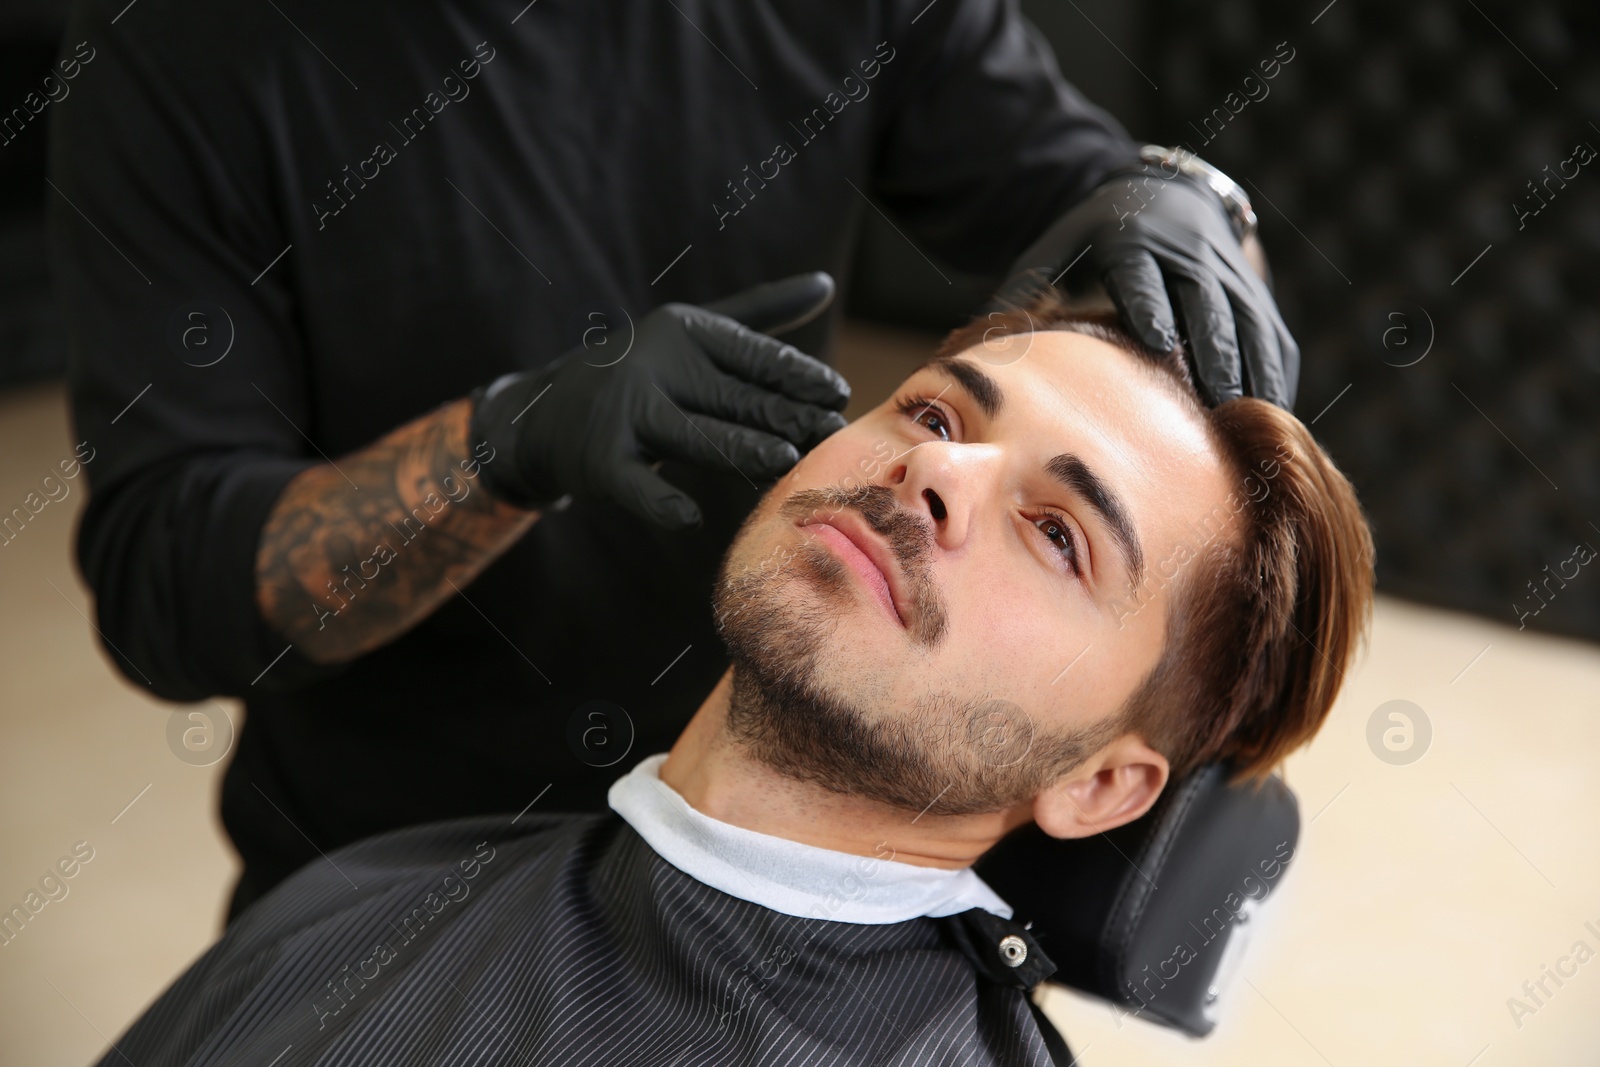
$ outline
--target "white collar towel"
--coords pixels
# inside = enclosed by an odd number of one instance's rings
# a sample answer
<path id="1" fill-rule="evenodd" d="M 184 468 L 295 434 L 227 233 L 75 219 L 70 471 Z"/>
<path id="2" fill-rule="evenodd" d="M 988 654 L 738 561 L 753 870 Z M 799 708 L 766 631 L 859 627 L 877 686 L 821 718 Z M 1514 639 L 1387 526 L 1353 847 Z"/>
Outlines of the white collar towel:
<path id="1" fill-rule="evenodd" d="M 954 870 L 927 867 L 831 850 L 738 827 L 700 813 L 658 776 L 667 753 L 647 757 L 610 787 L 608 803 L 668 863 L 706 885 L 784 914 L 859 924 L 890 924 L 925 916 L 938 917 L 980 907 L 1005 919 L 1014 912 L 970 867 Z"/>

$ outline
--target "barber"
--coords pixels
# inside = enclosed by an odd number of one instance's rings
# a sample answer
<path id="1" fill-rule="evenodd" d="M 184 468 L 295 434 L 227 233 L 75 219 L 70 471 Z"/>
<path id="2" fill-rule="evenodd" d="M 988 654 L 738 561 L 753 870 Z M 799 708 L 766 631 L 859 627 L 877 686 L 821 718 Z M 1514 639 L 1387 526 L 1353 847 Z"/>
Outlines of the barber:
<path id="1" fill-rule="evenodd" d="M 841 422 L 848 386 L 816 358 L 837 318 L 828 274 L 842 275 L 869 194 L 921 248 L 968 272 L 1015 279 L 1006 294 L 1071 275 L 1103 284 L 1138 335 L 1161 348 L 1185 336 L 1207 395 L 1292 400 L 1299 355 L 1242 252 L 1249 206 L 1196 160 L 1148 154 L 1062 80 L 1048 49 L 1010 0 L 767 3 L 456 3 L 219 5 L 183 0 L 122 10 L 82 0 L 66 37 L 97 49 L 71 100 L 52 110 L 52 262 L 70 333 L 75 432 L 98 450 L 76 548 L 108 654 L 134 682 L 174 702 L 239 696 L 247 709 L 222 786 L 222 821 L 245 862 L 231 915 L 318 855 L 363 836 L 410 824 L 476 813 L 596 809 L 629 760 L 667 747 L 726 666 L 708 605 L 719 556 L 760 491 Z"/>

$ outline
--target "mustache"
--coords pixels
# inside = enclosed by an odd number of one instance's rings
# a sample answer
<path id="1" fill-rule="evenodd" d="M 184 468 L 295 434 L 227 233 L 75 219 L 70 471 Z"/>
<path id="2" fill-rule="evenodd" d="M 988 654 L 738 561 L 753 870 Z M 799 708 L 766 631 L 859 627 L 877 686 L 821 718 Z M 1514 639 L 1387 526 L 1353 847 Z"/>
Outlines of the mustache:
<path id="1" fill-rule="evenodd" d="M 840 486 L 825 486 L 798 490 L 786 499 L 778 510 L 782 516 L 795 522 L 811 519 L 825 521 L 827 516 L 846 510 L 854 510 L 875 533 L 883 537 L 895 557 L 906 582 L 913 606 L 910 627 L 914 640 L 929 646 L 937 644 L 948 630 L 948 613 L 932 576 L 931 562 L 934 543 L 934 528 L 929 520 L 899 505 L 893 490 L 884 485 L 866 484 L 847 489 Z"/>

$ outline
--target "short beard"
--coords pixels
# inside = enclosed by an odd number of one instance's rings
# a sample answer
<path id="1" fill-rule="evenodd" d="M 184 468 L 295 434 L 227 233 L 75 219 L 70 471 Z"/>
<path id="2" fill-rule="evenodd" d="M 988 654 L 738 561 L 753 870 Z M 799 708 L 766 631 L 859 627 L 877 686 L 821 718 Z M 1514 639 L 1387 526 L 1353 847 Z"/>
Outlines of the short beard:
<path id="1" fill-rule="evenodd" d="M 863 798 L 914 814 L 961 815 L 999 812 L 1033 798 L 1124 731 L 1122 716 L 1061 733 L 1037 733 L 1033 720 L 1018 705 L 1002 699 L 969 700 L 938 692 L 916 698 L 909 714 L 896 714 L 894 694 L 865 692 L 848 678 L 829 677 L 830 687 L 863 694 L 853 703 L 825 690 L 818 655 L 836 624 L 830 606 L 849 602 L 851 577 L 844 563 L 812 539 L 761 567 L 735 569 L 731 560 L 761 511 L 758 507 L 738 533 L 718 575 L 713 601 L 718 632 L 728 648 L 733 669 L 726 732 L 761 763 L 791 778 L 813 783 L 835 793 Z M 780 516 L 798 518 L 814 512 L 854 508 L 890 542 L 915 588 L 924 579 L 933 534 L 923 519 L 898 507 L 886 486 L 868 485 L 849 491 L 831 488 L 798 491 L 777 510 Z M 919 606 L 911 627 L 938 642 L 945 634 L 948 618 L 930 580 L 914 598 Z M 820 594 L 820 604 L 810 596 L 785 596 L 785 583 L 803 583 Z"/>

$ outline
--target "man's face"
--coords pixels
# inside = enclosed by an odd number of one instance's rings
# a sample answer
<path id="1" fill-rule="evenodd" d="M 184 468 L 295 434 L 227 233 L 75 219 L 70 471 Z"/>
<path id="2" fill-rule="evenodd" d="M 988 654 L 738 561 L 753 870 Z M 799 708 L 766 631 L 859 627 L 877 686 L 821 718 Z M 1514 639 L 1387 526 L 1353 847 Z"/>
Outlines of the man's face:
<path id="1" fill-rule="evenodd" d="M 1229 497 L 1230 480 L 1196 413 L 1157 372 L 1120 348 L 1078 333 L 1047 331 L 994 339 L 957 357 L 955 367 L 931 364 L 915 372 L 888 401 L 821 443 L 770 490 L 745 522 L 725 559 L 716 592 L 718 623 L 735 665 L 729 727 L 760 759 L 794 776 L 910 810 L 952 815 L 999 811 L 1026 800 L 1121 733 L 1117 712 L 1161 656 L 1172 578 L 1142 576 L 1203 538 L 1196 525 Z"/>

